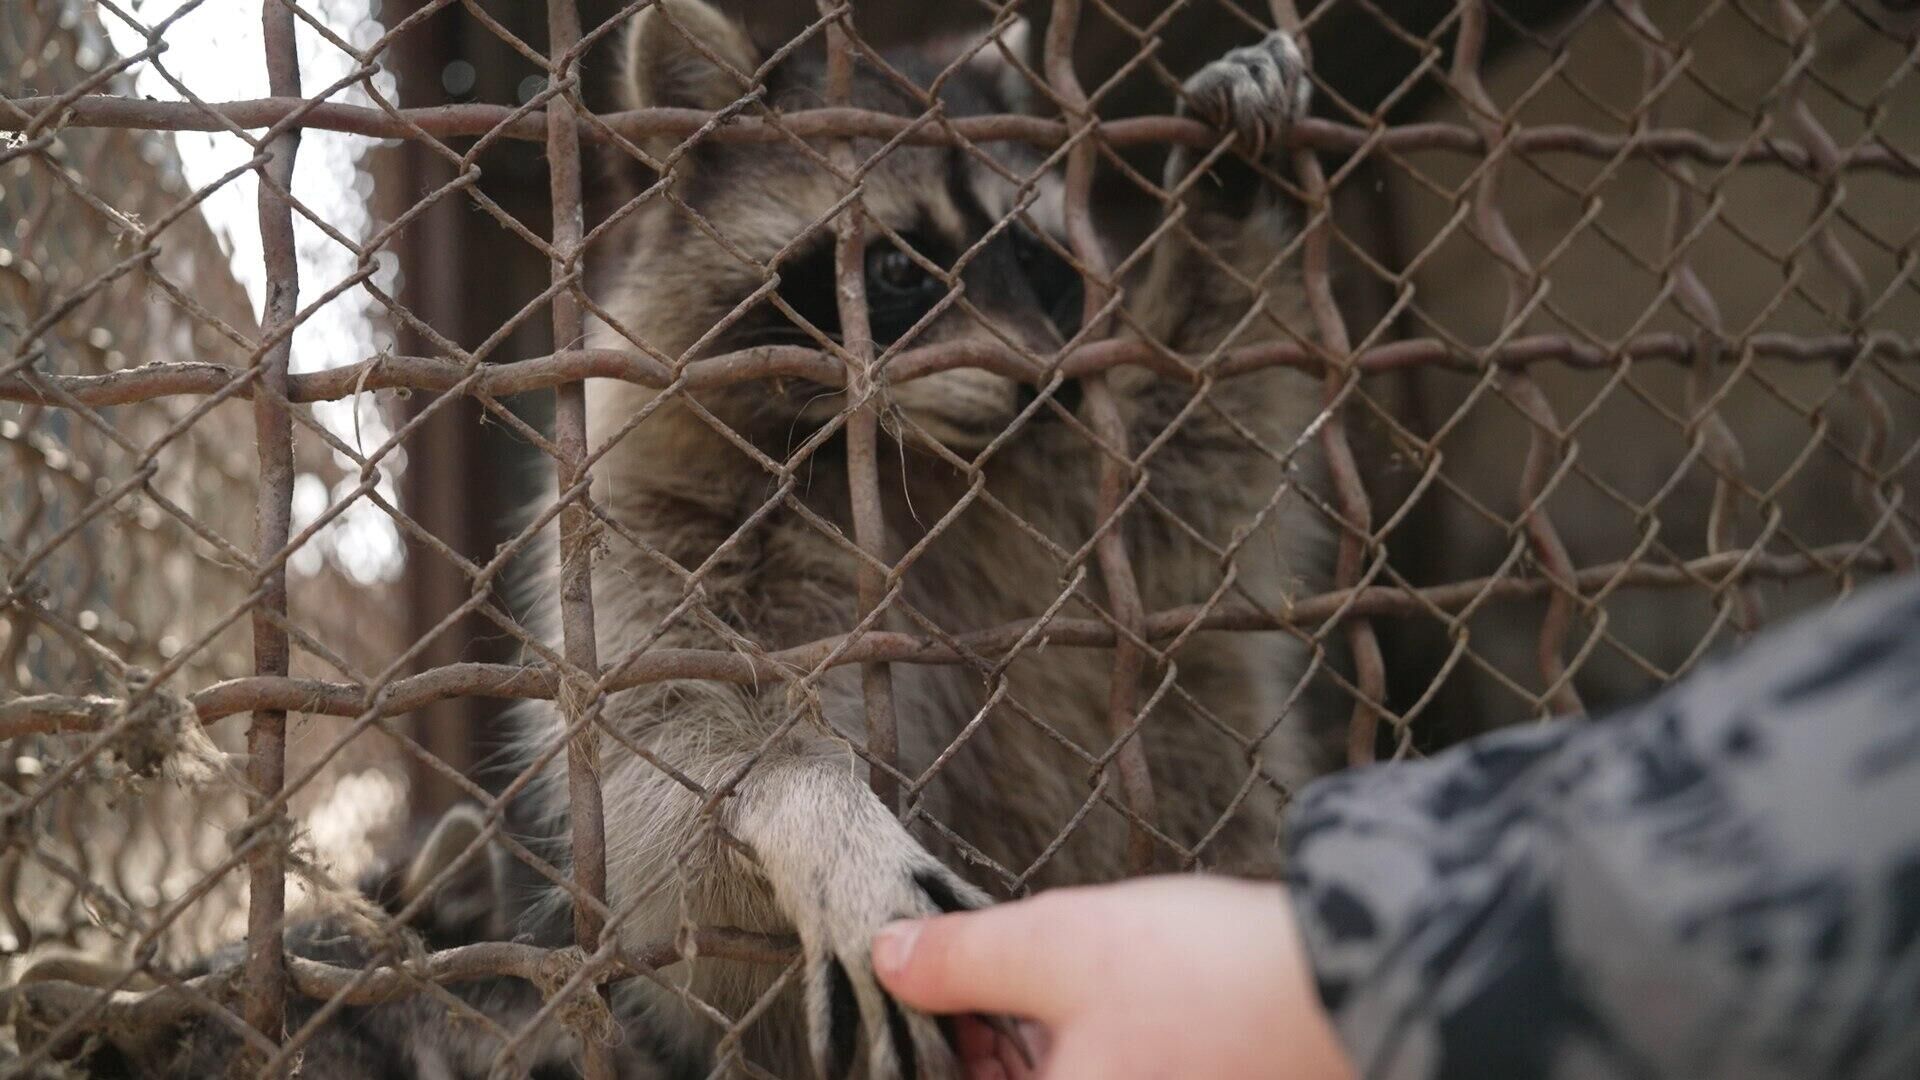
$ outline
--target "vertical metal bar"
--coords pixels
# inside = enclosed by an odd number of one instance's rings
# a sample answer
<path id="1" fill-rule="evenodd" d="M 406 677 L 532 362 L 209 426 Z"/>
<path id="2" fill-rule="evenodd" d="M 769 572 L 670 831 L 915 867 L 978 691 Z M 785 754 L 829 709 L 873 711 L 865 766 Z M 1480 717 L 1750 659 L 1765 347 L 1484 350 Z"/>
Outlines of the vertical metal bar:
<path id="1" fill-rule="evenodd" d="M 1096 544 L 1096 554 L 1113 616 L 1118 624 L 1108 703 L 1109 734 L 1121 742 L 1114 754 L 1124 803 L 1137 819 L 1129 822 L 1127 862 L 1130 873 L 1147 872 L 1153 862 L 1153 838 L 1147 826 L 1154 820 L 1154 793 L 1143 740 L 1133 730 L 1145 657 L 1139 642 L 1144 614 L 1122 529 L 1114 522 L 1133 478 L 1128 432 L 1105 371 L 1081 379 L 1091 427 L 1122 461 L 1108 455 L 1102 462 L 1098 503 L 1102 534 Z M 1084 319 L 1090 329 L 1111 295 L 1110 274 L 1091 213 L 1091 191 L 1098 149 L 1087 129 L 1096 122 L 1073 66 L 1074 44 L 1080 21 L 1080 0 L 1057 0 L 1049 18 L 1043 58 L 1047 79 L 1064 107 L 1074 143 L 1068 154 L 1064 194 L 1064 213 L 1070 248 L 1082 265 L 1085 282 Z"/>
<path id="2" fill-rule="evenodd" d="M 290 191 L 300 134 L 292 128 L 273 137 L 264 171 L 275 182 L 259 184 L 258 213 L 267 283 L 262 340 L 278 338 L 256 361 L 260 369 L 254 411 L 259 466 L 255 547 L 258 562 L 265 567 L 289 541 L 293 470 L 291 419 L 285 401 L 299 286 L 297 256 L 290 203 L 280 190 Z M 281 931 L 284 914 L 284 838 L 276 829 L 248 855 L 249 877 L 245 1020 L 276 1044 L 283 1038 L 286 983 Z M 254 814 L 261 813 L 285 785 L 286 713 L 277 709 L 253 712 L 247 734 L 248 770 Z M 261 598 L 250 617 L 256 675 L 285 676 L 289 671 L 290 652 L 287 633 L 274 620 L 288 611 L 285 563 L 264 573 Z M 263 49 L 271 95 L 295 99 L 301 94 L 293 9 L 288 0 L 262 0 Z M 256 828 L 268 829 L 268 821 L 255 821 Z"/>
<path id="3" fill-rule="evenodd" d="M 1548 399 L 1525 369 L 1517 366 L 1501 373 L 1507 396 L 1529 421 L 1529 444 L 1517 491 L 1526 531 L 1545 576 L 1558 587 L 1550 591 L 1538 638 L 1536 661 L 1546 687 L 1546 700 L 1561 714 L 1581 712 L 1582 706 L 1561 654 L 1572 622 L 1575 576 L 1571 558 L 1545 509 L 1544 486 L 1560 454 L 1554 433 L 1559 427 Z M 1506 135 L 1493 102 L 1482 81 L 1479 69 L 1489 31 L 1485 0 L 1462 0 L 1460 26 L 1450 80 L 1462 95 L 1470 121 L 1485 142 L 1489 161 L 1475 184 L 1473 196 L 1476 223 L 1482 239 L 1500 261 L 1509 288 L 1502 333 L 1511 336 L 1525 316 L 1532 266 L 1508 225 L 1497 198 Z"/>
<path id="4" fill-rule="evenodd" d="M 1330 198 L 1323 170 L 1313 149 L 1297 149 L 1293 163 L 1318 221 L 1310 227 L 1303 249 L 1303 282 L 1321 346 L 1329 360 L 1323 382 L 1323 407 L 1329 413 L 1319 435 L 1342 520 L 1336 563 L 1336 588 L 1350 588 L 1359 585 L 1372 531 L 1371 506 L 1345 427 L 1345 397 L 1357 375 L 1353 369 L 1351 342 L 1332 294 L 1329 233 L 1332 228 Z M 1379 726 L 1387 690 L 1384 658 L 1372 621 L 1362 613 L 1348 616 L 1343 627 L 1352 657 L 1358 693 L 1348 722 L 1347 755 L 1348 765 L 1364 765 L 1375 760 Z"/>
<path id="5" fill-rule="evenodd" d="M 552 298 L 552 320 L 555 349 L 578 347 L 584 336 L 583 307 L 576 293 L 583 226 L 579 134 L 571 96 L 556 96 L 548 110 L 548 157 L 551 173 L 553 281 L 575 280 Z M 592 588 L 593 532 L 591 511 L 578 499 L 564 508 L 560 516 L 561 602 L 564 654 L 569 664 L 597 684 L 599 672 Z M 607 896 L 603 806 L 595 727 L 589 722 L 572 736 L 567 749 L 572 871 L 577 887 L 598 900 Z M 582 479 L 588 450 L 584 382 L 576 381 L 556 387 L 555 442 L 560 452 L 558 491 L 570 490 Z M 549 55 L 556 84 L 565 81 L 576 66 L 581 23 L 573 0 L 548 0 Z M 589 956 L 598 949 L 604 922 L 590 904 L 574 903 L 576 944 Z M 577 680 L 559 696 L 571 728 L 599 710 L 598 696 L 584 698 Z M 588 1040 L 584 1049 L 588 1076 L 594 1080 L 613 1080 L 611 1048 Z"/>
<path id="6" fill-rule="evenodd" d="M 1814 251 L 1844 288 L 1847 331 L 1857 340 L 1864 336 L 1868 293 L 1867 281 L 1859 266 L 1824 219 L 1845 194 L 1840 182 L 1841 150 L 1807 104 L 1804 90 L 1816 46 L 1813 24 L 1792 0 L 1776 0 L 1776 8 L 1795 49 L 1795 61 L 1782 106 L 1786 119 L 1796 129 L 1821 182 L 1821 200 L 1813 215 L 1818 224 L 1813 237 Z M 1884 521 L 1883 549 L 1898 572 L 1911 571 L 1920 560 L 1920 547 L 1902 524 L 1896 511 L 1902 500 L 1898 481 L 1892 476 L 1857 476 L 1853 493 L 1870 527 Z M 1892 418 L 1886 402 L 1866 377 L 1867 353 L 1862 347 L 1839 372 L 1863 414 L 1866 427 L 1860 450 L 1861 462 L 1876 473 L 1884 458 Z"/>
<path id="7" fill-rule="evenodd" d="M 1735 480 L 1744 470 L 1744 454 L 1737 437 L 1720 412 L 1710 386 L 1727 347 L 1724 325 L 1718 304 L 1692 264 L 1689 253 L 1679 249 L 1696 223 L 1693 194 L 1694 170 L 1685 160 L 1675 159 L 1664 167 L 1671 180 L 1667 231 L 1674 296 L 1683 309 L 1700 327 L 1688 375 L 1686 397 L 1689 420 L 1698 425 L 1703 458 L 1715 469 L 1714 490 L 1706 525 L 1706 551 L 1716 555 L 1731 549 L 1731 533 L 1739 495 Z M 1641 130 L 1658 128 L 1662 109 L 1659 95 L 1672 70 L 1674 51 L 1638 0 L 1615 0 L 1615 9 L 1639 36 L 1644 59 L 1643 108 L 1636 112 L 1635 125 Z M 1744 635 L 1757 629 L 1762 617 L 1761 598 L 1752 579 L 1734 585 L 1732 597 L 1717 592 L 1712 601 L 1718 606 L 1730 604 L 1735 628 Z"/>
<path id="8" fill-rule="evenodd" d="M 1318 434 L 1342 520 L 1336 563 L 1336 587 L 1346 589 L 1359 585 L 1371 532 L 1371 503 L 1346 431 L 1344 399 L 1356 376 L 1351 341 L 1334 296 L 1330 263 L 1330 235 L 1333 225 L 1331 197 L 1320 159 L 1310 147 L 1295 149 L 1292 162 L 1305 194 L 1310 221 L 1302 249 L 1302 279 L 1317 336 L 1328 362 L 1323 382 L 1323 408 L 1329 413 Z M 1358 692 L 1350 717 L 1347 744 L 1348 764 L 1358 766 L 1375 760 L 1378 730 L 1387 691 L 1384 656 L 1370 618 L 1355 614 L 1346 619 L 1343 627 L 1352 656 Z M 1269 6 L 1278 26 L 1295 35 L 1304 55 L 1311 56 L 1292 0 L 1276 0 Z"/>
<path id="9" fill-rule="evenodd" d="M 856 545 L 873 560 L 886 563 L 885 530 L 879 490 L 877 407 L 871 373 L 874 355 L 864 284 L 865 210 L 857 195 L 835 222 L 836 292 L 844 348 L 853 363 L 847 374 L 848 423 L 847 446 L 852 517 Z M 871 788 L 889 809 L 899 812 L 900 787 L 894 773 L 898 763 L 898 735 L 890 665 L 884 661 L 861 664 L 868 750 L 875 763 L 870 775 Z M 827 104 L 842 107 L 851 101 L 852 46 L 843 16 L 827 25 L 828 64 Z M 880 604 L 887 587 L 886 573 L 863 559 L 857 570 L 858 619 L 864 621 Z M 839 171 L 851 177 L 858 168 L 850 138 L 837 138 L 831 147 L 831 160 Z M 823 17 L 836 6 L 829 0 L 819 0 Z"/>
<path id="10" fill-rule="evenodd" d="M 465 198 L 440 198 L 386 246 L 398 257 L 407 307 L 413 316 L 464 347 L 476 344 L 498 325 L 498 309 L 468 302 L 471 266 L 487 265 L 492 287 L 511 297 L 536 273 L 543 287 L 549 269 L 518 239 L 483 221 Z M 479 403 L 471 397 L 441 403 L 438 394 L 415 394 L 403 402 L 406 421 L 430 411 L 430 418 L 408 438 L 408 460 L 397 481 L 401 509 L 424 530 L 468 558 L 490 551 L 494 538 L 486 523 L 499 520 L 506 497 L 495 469 L 474 466 L 492 452 Z M 383 62 L 395 74 L 401 107 L 443 106 L 456 100 L 443 86 L 442 71 L 455 59 L 466 59 L 463 21 L 436 17 L 393 38 Z M 472 580 L 418 538 L 403 532 L 406 543 L 402 629 L 410 643 L 429 636 L 470 595 Z M 494 704 L 478 698 L 454 696 L 412 711 L 406 719 L 414 739 L 438 758 L 468 774 L 474 773 Z M 453 179 L 456 170 L 439 152 L 415 138 L 369 155 L 376 168 L 377 221 L 393 221 L 413 208 L 416 199 Z M 509 649 L 493 650 L 476 617 L 436 637 L 419 655 L 410 674 L 468 660 L 507 660 Z M 416 821 L 429 822 L 464 796 L 457 786 L 410 753 L 407 757 L 409 808 Z M 437 343 L 405 319 L 393 319 L 397 351 L 410 355 L 438 353 Z M 388 0 L 381 8 L 384 24 L 394 26 L 436 0 Z M 536 176 L 524 182 L 523 203 L 549 201 Z"/>

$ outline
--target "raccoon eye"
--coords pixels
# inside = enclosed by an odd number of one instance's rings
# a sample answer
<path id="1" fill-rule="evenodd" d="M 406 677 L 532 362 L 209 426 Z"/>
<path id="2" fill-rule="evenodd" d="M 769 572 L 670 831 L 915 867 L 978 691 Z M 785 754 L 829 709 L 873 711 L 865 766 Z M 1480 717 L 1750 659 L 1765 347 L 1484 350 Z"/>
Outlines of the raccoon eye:
<path id="1" fill-rule="evenodd" d="M 868 248 L 866 264 L 866 275 L 869 293 L 877 302 L 888 303 L 917 299 L 940 289 L 940 283 L 905 252 L 894 246 Z"/>

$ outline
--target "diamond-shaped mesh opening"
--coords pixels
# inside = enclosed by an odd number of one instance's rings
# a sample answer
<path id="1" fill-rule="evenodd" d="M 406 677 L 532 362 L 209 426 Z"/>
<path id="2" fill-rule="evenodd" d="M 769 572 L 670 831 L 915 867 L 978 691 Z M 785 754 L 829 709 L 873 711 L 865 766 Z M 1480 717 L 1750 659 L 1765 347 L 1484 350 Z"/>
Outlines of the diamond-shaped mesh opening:
<path id="1" fill-rule="evenodd" d="M 1606 5 L 1334 0 L 1308 11 L 1229 0 L 882 5 L 309 0 L 30 4 L 0 33 L 1 225 L 0 735 L 8 739 L 0 894 L 14 1071 L 139 1059 L 166 1074 L 355 1075 L 429 1062 L 444 1075 L 810 1075 L 821 1058 L 883 1076 L 947 1051 L 923 1017 L 863 1015 L 866 935 L 887 919 L 1153 870 L 1273 874 L 1286 802 L 1302 782 L 1339 765 L 1424 754 L 1494 725 L 1608 707 L 1668 682 L 1767 623 L 1913 564 L 1920 455 L 1912 17 L 1871 5 L 1711 0 Z M 1254 70 L 1265 107 L 1223 114 L 1221 85 Z"/>

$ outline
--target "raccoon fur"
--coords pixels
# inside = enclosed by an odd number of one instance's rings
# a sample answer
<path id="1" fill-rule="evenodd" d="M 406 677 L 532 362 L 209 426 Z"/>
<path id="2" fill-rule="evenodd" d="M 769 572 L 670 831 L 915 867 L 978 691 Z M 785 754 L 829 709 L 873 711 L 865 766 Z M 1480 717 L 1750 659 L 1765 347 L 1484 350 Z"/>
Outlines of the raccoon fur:
<path id="1" fill-rule="evenodd" d="M 469 1013 L 425 992 L 369 1005 L 350 1005 L 332 1012 L 302 1043 L 294 1074 L 313 1080 L 371 1079 L 482 1080 L 501 1074 L 551 1080 L 581 1075 L 578 1040 L 551 1017 L 520 1042 L 511 1061 L 502 1060 L 503 1042 Z M 476 808 L 461 806 L 444 816 L 410 859 L 367 877 L 361 892 L 396 918 L 432 884 L 425 902 L 405 924 L 430 951 L 507 938 L 514 917 L 504 894 L 503 853 L 495 844 L 456 866 L 456 861 L 481 834 L 485 824 Z M 55 1075 L 176 1080 L 224 1075 L 244 1044 L 232 1024 L 198 1013 L 170 1028 L 133 1030 L 114 1027 L 68 1040 L 53 1050 Z M 355 922 L 336 916 L 296 920 L 282 936 L 289 955 L 350 968 L 365 968 L 380 959 L 381 949 Z M 543 1001 L 533 985 L 511 976 L 448 985 L 448 991 L 505 1033 L 518 1034 L 532 1023 Z M 124 984 L 119 969 L 75 958 L 48 958 L 22 973 L 21 985 L 58 980 L 107 989 Z M 245 962 L 245 947 L 236 942 L 172 974 L 180 979 L 232 971 Z M 616 1052 L 619 1080 L 653 1080 L 664 1075 L 636 1044 L 623 1044 Z M 288 1033 L 301 1031 L 322 1011 L 323 1001 L 292 994 L 285 1021 Z M 29 1047 L 36 1028 L 48 1033 L 65 1018 L 33 1015 L 30 1009 L 15 1018 Z M 148 994 L 169 993 L 150 977 L 138 974 L 123 985 Z"/>

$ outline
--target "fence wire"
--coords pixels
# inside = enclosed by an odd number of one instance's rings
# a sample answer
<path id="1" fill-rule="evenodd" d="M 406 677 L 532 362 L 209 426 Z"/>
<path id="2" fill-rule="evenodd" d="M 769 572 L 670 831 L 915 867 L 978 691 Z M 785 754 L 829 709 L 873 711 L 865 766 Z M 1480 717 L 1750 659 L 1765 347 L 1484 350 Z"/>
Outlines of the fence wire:
<path id="1" fill-rule="evenodd" d="M 265 97 L 221 101 L 167 54 L 201 7 L 31 1 L 0 25 L 0 343 L 0 687 L 0 948 L 8 957 L 9 1076 L 143 1059 L 258 1076 L 371 1068 L 339 1048 L 344 1017 L 357 1053 L 434 1031 L 466 1075 L 526 1075 L 557 1059 L 596 1077 L 654 1075 L 661 1035 L 622 1029 L 630 993 L 672 1002 L 716 1075 L 804 1075 L 804 1062 L 754 1059 L 808 962 L 779 918 L 708 922 L 685 898 L 709 857 L 778 860 L 734 833 L 728 807 L 800 732 L 857 721 L 846 746 L 879 803 L 993 896 L 1012 896 L 1079 867 L 1227 870 L 1306 774 L 1275 758 L 1274 732 L 1304 726 L 1313 769 L 1421 754 L 1496 724 L 1596 710 L 1666 683 L 1764 624 L 1914 564 L 1920 521 L 1905 494 L 1920 475 L 1920 237 L 1908 208 L 1920 191 L 1919 20 L 1893 5 L 1785 0 L 1430 5 L 1345 0 L 1253 11 L 1231 1 L 986 3 L 955 41 L 907 41 L 926 71 L 869 42 L 866 11 L 822 0 L 752 54 L 689 3 L 548 4 L 542 43 L 478 0 L 389 5 L 375 34 L 287 0 L 259 4 Z M 402 467 L 444 476 L 503 464 L 437 461 L 419 433 L 459 400 L 525 443 L 553 487 L 494 551 L 457 550 L 389 493 Z M 484 264 L 456 269 L 499 319 L 469 348 L 416 315 L 381 261 L 445 204 L 477 217 L 548 268 L 547 286 L 524 304 L 488 296 Z M 1316 104 L 1274 156 L 1207 121 L 1169 58 L 1201 22 L 1225 47 L 1283 28 L 1309 49 Z M 344 230 L 294 191 L 303 132 L 424 147 L 451 179 L 407 190 L 365 236 Z M 800 238 L 768 245 L 696 187 L 695 169 L 745 147 L 832 190 L 801 235 L 832 238 L 817 309 L 797 310 Z M 496 37 L 536 71 L 514 102 L 405 107 L 377 78 L 409 37 L 455 17 Z M 1016 194 L 948 259 L 927 258 L 890 218 L 882 177 L 932 147 Z M 680 341 L 635 324 L 631 289 L 694 307 L 686 282 L 618 280 L 643 222 L 695 237 L 749 297 Z M 970 267 L 1018 230 L 1078 280 L 1070 329 L 1048 346 L 995 319 Z M 329 530 L 368 508 L 410 546 L 405 573 L 452 566 L 472 593 L 417 637 L 388 591 L 326 554 Z M 693 541 L 660 533 L 618 479 L 635 471 L 716 484 L 704 460 L 671 457 L 676 423 L 751 467 L 724 528 Z M 485 777 L 442 762 L 405 718 L 437 701 L 525 701 L 557 723 Z M 720 693 L 782 703 L 759 748 L 712 769 L 622 721 L 650 700 L 688 709 Z M 638 19 L 672 32 L 728 82 L 721 107 L 601 104 Z M 1288 206 L 1288 238 L 1252 267 L 1186 215 L 1207 170 L 1233 167 Z M 1135 272 L 1176 244 L 1199 249 L 1206 303 L 1244 294 L 1243 312 L 1198 352 L 1171 342 Z M 950 547 L 1004 534 L 1029 550 L 1018 618 L 975 619 L 985 582 L 925 583 Z M 430 349 L 296 359 L 295 330 L 344 295 Z M 1201 689 L 1236 637 L 1282 643 L 1301 671 L 1241 694 L 1259 714 L 1244 724 Z M 202 207 L 241 174 L 257 181 L 263 302 L 252 301 Z M 1046 438 L 1076 456 L 1045 479 L 1091 508 L 1084 527 L 1022 509 L 1002 471 L 1021 442 Z M 529 224 L 482 187 L 488 151 L 514 141 L 544 148 L 547 220 Z M 913 402 L 978 386 L 967 372 L 1022 388 L 999 428 L 957 440 Z M 660 784 L 697 806 L 663 865 L 635 866 L 631 792 Z M 1354 19 L 1404 53 L 1400 83 L 1362 99 L 1334 76 Z M 870 269 L 881 251 L 940 294 L 903 334 L 881 334 Z M 783 587 L 817 572 L 834 624 L 783 620 L 737 586 L 744 565 Z M 208 185 L 188 184 L 170 131 L 244 142 L 251 160 Z M 1016 81 L 1031 112 L 968 112 L 940 90 L 985 65 Z M 967 723 L 930 744 L 922 715 L 936 668 L 971 678 Z M 406 778 L 426 772 L 472 803 L 409 841 Z M 517 933 L 508 881 L 538 884 L 572 919 L 562 935 Z M 1061 655 L 1101 657 L 1078 684 L 1098 730 L 1072 726 L 1031 671 L 1083 671 Z M 431 647 L 477 621 L 524 659 L 422 663 Z M 723 406 L 746 386 L 793 407 L 776 446 Z M 1285 387 L 1301 422 L 1263 428 L 1235 408 L 1253 385 Z M 338 280 L 304 278 L 296 222 L 353 256 Z M 369 443 L 316 416 L 319 402 L 369 403 L 392 423 Z M 1065 812 L 999 837 L 979 825 L 1036 789 Z M 965 762 L 993 739 L 1044 750 L 977 783 Z M 1181 490 L 1254 485 L 1222 520 L 1195 520 Z M 540 617 L 499 599 L 525 564 L 546 566 Z M 780 64 L 820 56 L 819 91 L 775 98 Z M 533 802 L 564 809 L 565 836 L 536 838 L 520 826 Z M 305 46 L 346 57 L 340 80 L 301 80 Z M 687 969 L 763 972 L 744 1001 Z M 602 215 L 602 158 L 638 184 Z M 553 351 L 510 356 L 501 343 L 544 325 Z M 658 575 L 639 610 L 608 601 L 639 573 Z M 134 93 L 141 70 L 174 87 L 169 101 Z M 751 338 L 770 309 L 801 332 Z M 1127 93 L 1160 101 L 1148 115 L 1117 115 Z M 549 400 L 550 431 L 513 406 Z M 1168 155 L 1204 168 L 1151 180 Z M 804 549 L 770 547 L 776 517 Z"/>

